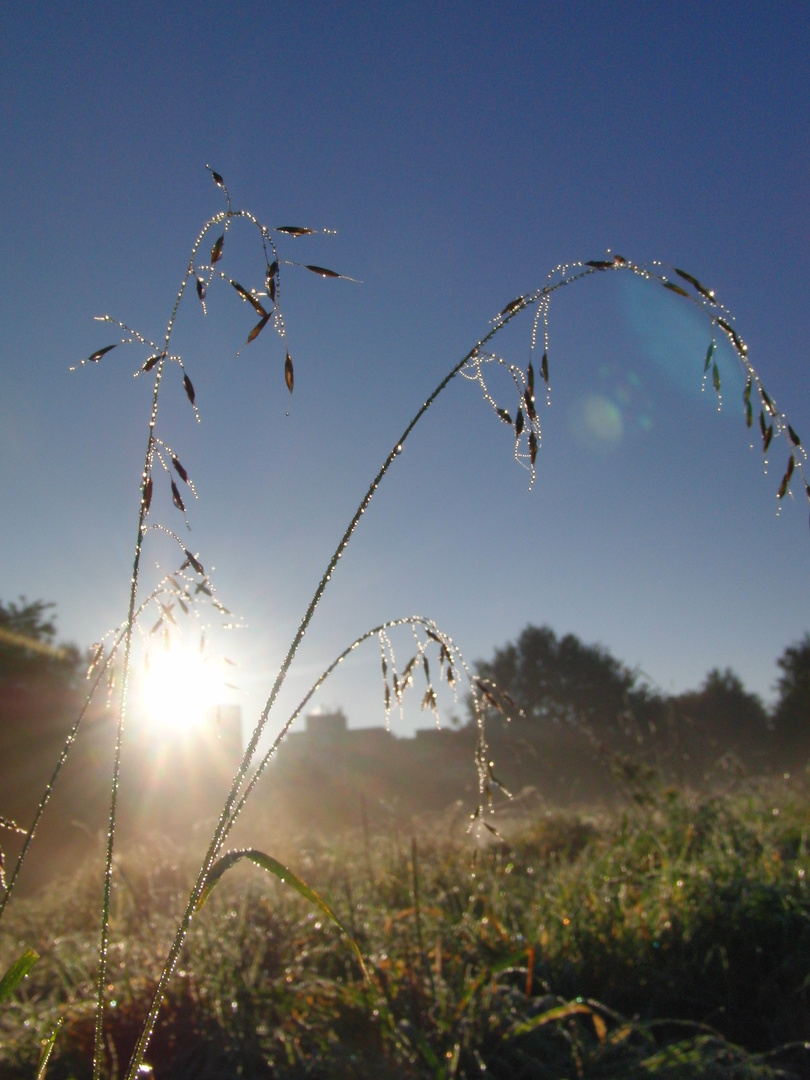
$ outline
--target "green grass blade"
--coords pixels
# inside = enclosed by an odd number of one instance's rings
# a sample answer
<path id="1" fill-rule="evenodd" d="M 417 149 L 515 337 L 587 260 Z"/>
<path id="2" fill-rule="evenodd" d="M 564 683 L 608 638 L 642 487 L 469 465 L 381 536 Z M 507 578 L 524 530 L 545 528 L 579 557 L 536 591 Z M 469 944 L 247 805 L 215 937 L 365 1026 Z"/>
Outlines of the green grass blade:
<path id="1" fill-rule="evenodd" d="M 14 991 L 39 958 L 39 954 L 34 949 L 28 949 L 8 968 L 0 981 L 0 1002 L 6 1000 Z"/>
<path id="2" fill-rule="evenodd" d="M 594 1015 L 593 1010 L 588 1006 L 579 1002 L 573 1002 L 552 1008 L 529 1020 L 515 1026 L 511 1035 L 525 1035 L 548 1023 L 556 1022 L 576 1014 Z"/>
<path id="3" fill-rule="evenodd" d="M 52 1033 L 44 1043 L 36 1075 L 35 1080 L 44 1080 L 46 1069 L 49 1061 L 60 1029 L 64 1021 L 64 1018 L 60 1018 Z"/>
<path id="4" fill-rule="evenodd" d="M 252 862 L 284 883 L 289 885 L 305 899 L 320 909 L 341 931 L 346 937 L 357 958 L 364 976 L 369 983 L 372 983 L 359 947 L 349 931 L 322 897 L 289 869 L 272 857 L 255 849 L 242 849 L 228 852 L 213 865 L 207 877 L 205 886 L 196 905 L 196 911 L 202 907 L 213 889 L 228 870 L 243 858 Z"/>

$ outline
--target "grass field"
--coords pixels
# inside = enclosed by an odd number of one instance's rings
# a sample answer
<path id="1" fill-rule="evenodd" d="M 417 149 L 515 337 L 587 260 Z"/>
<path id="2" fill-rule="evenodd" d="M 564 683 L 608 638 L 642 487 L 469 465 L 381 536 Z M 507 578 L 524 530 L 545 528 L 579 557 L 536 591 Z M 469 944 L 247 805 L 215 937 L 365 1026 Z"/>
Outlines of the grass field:
<path id="1" fill-rule="evenodd" d="M 280 842 L 275 853 L 328 900 L 367 958 L 370 985 L 337 927 L 290 889 L 252 867 L 233 871 L 195 918 L 147 1059 L 156 1078 L 293 1077 L 745 1077 L 810 1076 L 810 900 L 807 889 L 809 805 L 802 787 L 782 781 L 751 785 L 723 797 L 694 797 L 675 790 L 643 789 L 623 811 L 569 814 L 545 810 L 481 844 L 440 822 L 379 836 L 346 835 L 332 841 L 298 838 Z M 92 1070 L 99 867 L 89 867 L 7 913 L 0 944 L 6 964 L 27 945 L 42 956 L 1 1016 L 0 1076 L 33 1077 L 44 1039 L 63 1021 L 47 1071 L 48 1080 L 84 1079 Z M 107 1054 L 108 1075 L 123 1072 L 161 969 L 165 948 L 186 898 L 188 874 L 180 853 L 159 841 L 122 854 L 112 907 Z"/>

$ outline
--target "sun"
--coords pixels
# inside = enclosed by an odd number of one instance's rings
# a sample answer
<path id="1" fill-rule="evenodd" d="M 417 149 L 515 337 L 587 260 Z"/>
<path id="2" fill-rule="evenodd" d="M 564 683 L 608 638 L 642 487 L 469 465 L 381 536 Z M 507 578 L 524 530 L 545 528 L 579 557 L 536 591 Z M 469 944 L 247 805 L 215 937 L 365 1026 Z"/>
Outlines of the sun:
<path id="1" fill-rule="evenodd" d="M 150 725 L 166 732 L 190 731 L 201 724 L 206 710 L 222 702 L 224 684 L 216 666 L 211 659 L 173 641 L 168 648 L 155 650 L 150 656 L 141 687 L 142 700 L 147 719 Z"/>

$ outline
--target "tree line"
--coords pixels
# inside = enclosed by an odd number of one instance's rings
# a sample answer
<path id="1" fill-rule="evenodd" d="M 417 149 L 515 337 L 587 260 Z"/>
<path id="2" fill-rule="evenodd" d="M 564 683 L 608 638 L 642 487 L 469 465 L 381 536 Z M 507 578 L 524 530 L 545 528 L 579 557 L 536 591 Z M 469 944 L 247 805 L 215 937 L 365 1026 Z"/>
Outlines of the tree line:
<path id="1" fill-rule="evenodd" d="M 784 650 L 778 661 L 777 699 L 768 709 L 758 695 L 749 693 L 734 670 L 711 669 L 700 688 L 671 696 L 651 688 L 638 671 L 631 670 L 600 645 L 587 645 L 571 633 L 559 638 L 551 628 L 528 625 L 514 642 L 496 650 L 491 660 L 478 662 L 477 668 L 487 690 L 490 739 L 509 734 L 512 740 L 570 766 L 569 754 L 577 742 L 590 748 L 590 754 L 617 765 L 629 758 L 655 767 L 670 781 L 700 785 L 723 772 L 800 771 L 810 759 L 810 634 Z M 469 702 L 470 723 L 474 720 Z"/>

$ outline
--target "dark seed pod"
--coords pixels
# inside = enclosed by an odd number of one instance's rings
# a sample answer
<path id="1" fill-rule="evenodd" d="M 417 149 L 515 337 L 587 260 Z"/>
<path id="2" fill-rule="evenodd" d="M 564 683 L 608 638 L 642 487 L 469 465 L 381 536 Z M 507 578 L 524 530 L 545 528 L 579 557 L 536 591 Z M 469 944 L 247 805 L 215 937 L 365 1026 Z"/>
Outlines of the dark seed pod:
<path id="1" fill-rule="evenodd" d="M 174 480 L 170 481 L 173 500 L 174 504 L 181 512 L 185 513 L 185 508 L 184 504 Z"/>
<path id="2" fill-rule="evenodd" d="M 246 290 L 238 283 L 232 280 L 231 283 L 234 288 L 245 301 L 251 304 L 256 311 L 263 317 L 268 314 L 258 299 Z"/>
<path id="3" fill-rule="evenodd" d="M 716 342 L 712 339 L 708 347 L 704 364 L 704 374 L 706 374 L 711 366 L 712 360 L 716 347 Z"/>
<path id="4" fill-rule="evenodd" d="M 305 268 L 314 273 L 322 277 L 335 278 L 340 278 L 342 275 L 334 271 L 315 265 L 305 264 Z"/>
<path id="5" fill-rule="evenodd" d="M 516 310 L 523 303 L 524 297 L 521 295 L 506 305 L 499 314 L 499 318 L 505 316 Z"/>
<path id="6" fill-rule="evenodd" d="M 251 343 L 261 332 L 267 323 L 270 317 L 270 313 L 264 315 L 256 326 L 252 329 L 247 338 L 246 343 L 247 344 Z"/>
<path id="7" fill-rule="evenodd" d="M 107 353 L 116 347 L 117 343 L 103 348 L 95 352 L 89 357 L 87 362 L 97 362 Z"/>
<path id="8" fill-rule="evenodd" d="M 767 425 L 767 427 L 763 435 L 763 454 L 767 453 L 769 447 L 773 436 L 773 424 Z"/>
<path id="9" fill-rule="evenodd" d="M 783 476 L 777 496 L 780 501 L 783 498 L 787 491 L 795 466 L 795 461 L 793 456 L 791 453 L 784 476 Z"/>
<path id="10" fill-rule="evenodd" d="M 681 296 L 689 298 L 689 293 L 678 285 L 672 282 L 663 282 L 664 287 L 672 291 Z"/>
<path id="11" fill-rule="evenodd" d="M 188 549 L 184 549 L 184 553 L 189 563 L 198 574 L 204 575 L 204 570 L 202 565 Z"/>
<path id="12" fill-rule="evenodd" d="M 175 455 L 172 455 L 172 463 L 176 471 L 180 477 L 185 483 L 189 483 L 188 475 L 186 470 Z"/>

